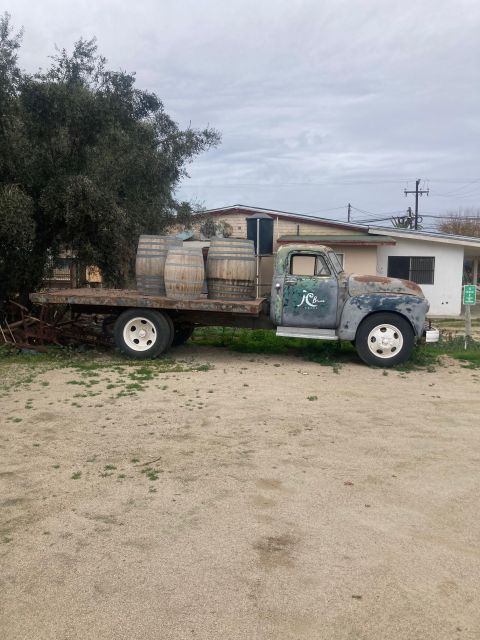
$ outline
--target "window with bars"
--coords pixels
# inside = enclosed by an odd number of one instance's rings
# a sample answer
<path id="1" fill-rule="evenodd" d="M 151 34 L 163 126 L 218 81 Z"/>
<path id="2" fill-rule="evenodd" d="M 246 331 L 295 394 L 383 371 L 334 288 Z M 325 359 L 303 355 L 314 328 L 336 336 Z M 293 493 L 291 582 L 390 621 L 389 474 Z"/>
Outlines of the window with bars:
<path id="1" fill-rule="evenodd" d="M 435 257 L 404 256 L 388 256 L 388 276 L 410 280 L 418 284 L 427 284 L 434 285 Z"/>

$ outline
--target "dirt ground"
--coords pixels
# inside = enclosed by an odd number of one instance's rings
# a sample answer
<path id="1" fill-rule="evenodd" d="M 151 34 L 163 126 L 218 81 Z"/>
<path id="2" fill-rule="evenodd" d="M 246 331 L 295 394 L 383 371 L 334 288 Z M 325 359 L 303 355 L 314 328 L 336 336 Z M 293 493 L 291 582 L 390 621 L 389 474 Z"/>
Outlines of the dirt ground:
<path id="1" fill-rule="evenodd" d="M 80 372 L 65 368 L 46 372 L 11 388 L 0 401 L 0 634 L 3 640 L 262 639 L 409 640 L 478 639 L 480 635 L 480 419 L 479 372 L 452 362 L 433 371 L 387 372 L 352 363 L 335 370 L 291 357 L 258 356 L 187 346 L 175 352 L 179 360 L 211 363 L 211 370 L 161 373 L 134 396 L 117 393 L 119 369 L 102 370 L 91 386 L 74 385 Z M 12 379 L 26 375 L 21 368 L 10 373 Z"/>

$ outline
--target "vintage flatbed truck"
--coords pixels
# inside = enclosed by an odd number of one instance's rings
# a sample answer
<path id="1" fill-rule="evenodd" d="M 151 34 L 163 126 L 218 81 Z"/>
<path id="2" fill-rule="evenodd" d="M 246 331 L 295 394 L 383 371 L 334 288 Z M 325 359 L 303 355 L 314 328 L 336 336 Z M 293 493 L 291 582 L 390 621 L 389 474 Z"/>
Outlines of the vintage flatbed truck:
<path id="1" fill-rule="evenodd" d="M 423 337 L 430 342 L 438 340 L 438 331 L 424 327 L 429 305 L 420 287 L 411 281 L 377 276 L 355 275 L 345 273 L 335 253 L 327 246 L 291 244 L 280 248 L 277 253 L 270 300 L 259 298 L 245 301 L 229 300 L 214 300 L 206 298 L 181 300 L 142 294 L 135 290 L 95 289 L 88 288 L 51 290 L 31 294 L 31 302 L 52 305 L 68 305 L 75 313 L 106 314 L 114 319 L 114 335 L 116 346 L 127 356 L 138 359 L 155 358 L 172 346 L 183 343 L 190 337 L 195 326 L 231 326 L 275 329 L 278 336 L 328 340 L 344 340 L 353 342 L 360 357 L 366 364 L 388 367 L 404 362 L 409 358 L 417 340 Z"/>

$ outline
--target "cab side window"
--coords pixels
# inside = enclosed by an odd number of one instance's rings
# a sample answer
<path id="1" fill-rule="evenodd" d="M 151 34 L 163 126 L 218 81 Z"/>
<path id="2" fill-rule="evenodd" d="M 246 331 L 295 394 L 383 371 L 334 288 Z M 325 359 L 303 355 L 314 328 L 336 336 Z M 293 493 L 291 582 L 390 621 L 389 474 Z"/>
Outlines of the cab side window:
<path id="1" fill-rule="evenodd" d="M 306 276 L 314 276 L 316 272 L 316 256 L 314 255 L 297 254 L 291 257 L 290 266 L 290 271 L 291 275 Z"/>
<path id="2" fill-rule="evenodd" d="M 330 276 L 331 274 L 330 268 L 328 266 L 324 257 L 319 255 L 318 257 L 317 255 L 316 270 L 316 275 L 319 276 Z"/>
<path id="3" fill-rule="evenodd" d="M 330 276 L 331 274 L 330 270 L 323 256 L 319 255 L 299 254 L 295 254 L 291 256 L 290 265 L 290 275 L 311 277 L 316 276 Z"/>

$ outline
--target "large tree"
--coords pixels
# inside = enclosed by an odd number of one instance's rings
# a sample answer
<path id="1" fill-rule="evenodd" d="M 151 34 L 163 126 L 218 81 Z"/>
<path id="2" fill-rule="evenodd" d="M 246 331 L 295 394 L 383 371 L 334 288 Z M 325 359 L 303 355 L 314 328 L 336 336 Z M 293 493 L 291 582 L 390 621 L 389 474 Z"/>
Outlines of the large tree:
<path id="1" fill-rule="evenodd" d="M 167 114 L 158 95 L 136 88 L 134 73 L 109 70 L 103 57 L 98 54 L 95 40 L 78 40 L 70 54 L 64 49 L 57 52 L 47 70 L 30 75 L 20 71 L 16 60 L 22 34 L 13 34 L 9 17 L 6 13 L 0 20 L 0 299 L 17 293 L 24 294 L 38 286 L 49 263 L 64 249 L 72 250 L 82 262 L 100 266 L 107 283 L 121 287 L 130 274 L 139 233 L 161 233 L 175 220 L 178 212 L 184 217 L 189 208 L 187 203 L 178 203 L 174 196 L 175 189 L 186 174 L 186 165 L 198 154 L 219 142 L 219 134 L 211 128 L 181 130 Z"/>
<path id="2" fill-rule="evenodd" d="M 474 237 L 480 237 L 480 208 L 460 208 L 455 211 L 449 211 L 446 218 L 441 221 L 438 225 L 438 229 L 444 233 Z"/>

